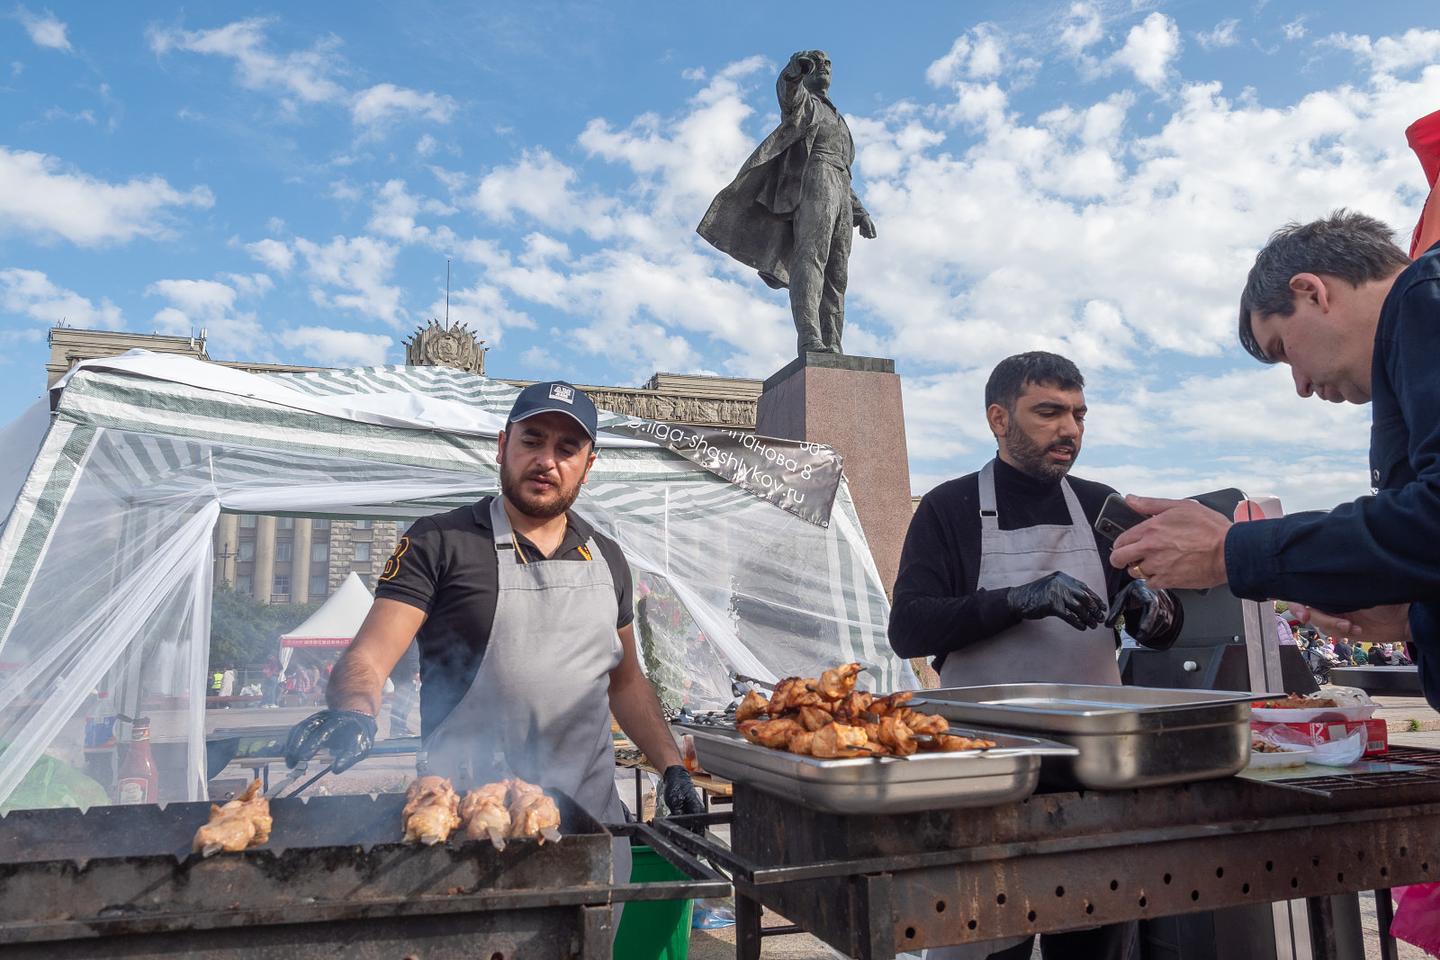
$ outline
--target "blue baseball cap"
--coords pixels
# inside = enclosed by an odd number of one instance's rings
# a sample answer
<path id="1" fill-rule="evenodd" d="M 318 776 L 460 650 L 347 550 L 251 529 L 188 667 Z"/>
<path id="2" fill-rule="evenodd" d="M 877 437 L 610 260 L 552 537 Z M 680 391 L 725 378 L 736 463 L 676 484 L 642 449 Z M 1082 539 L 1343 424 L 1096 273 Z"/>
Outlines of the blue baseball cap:
<path id="1" fill-rule="evenodd" d="M 598 422 L 598 412 L 592 400 L 583 392 L 570 383 L 562 381 L 536 382 L 521 390 L 508 416 L 508 422 L 519 422 L 542 413 L 555 412 L 569 415 L 583 428 L 593 444 L 597 442 Z"/>

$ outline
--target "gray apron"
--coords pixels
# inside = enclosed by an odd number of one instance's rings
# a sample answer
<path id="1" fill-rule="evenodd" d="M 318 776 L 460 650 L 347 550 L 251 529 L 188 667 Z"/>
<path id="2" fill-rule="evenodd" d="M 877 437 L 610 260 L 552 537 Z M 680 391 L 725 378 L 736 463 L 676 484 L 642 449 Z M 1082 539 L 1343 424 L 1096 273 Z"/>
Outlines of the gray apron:
<path id="1" fill-rule="evenodd" d="M 564 792 L 601 822 L 624 823 L 625 813 L 616 788 L 608 693 L 611 671 L 621 662 L 623 650 L 616 628 L 619 611 L 609 566 L 592 536 L 585 545 L 592 561 L 523 561 L 500 495 L 489 503 L 498 570 L 498 594 L 489 643 L 470 689 L 424 743 L 422 772 L 449 777 L 460 792 L 511 775 Z M 614 879 L 628 882 L 631 858 L 628 838 L 614 843 Z"/>
<path id="2" fill-rule="evenodd" d="M 1120 685 L 1117 663 L 1113 631 L 1104 625 L 1080 632 L 1056 616 L 1037 620 L 1025 620 L 993 636 L 948 654 L 939 673 L 943 687 L 1029 682 Z M 980 471 L 981 556 L 977 588 L 994 589 L 1022 585 L 1059 570 L 1087 584 L 1103 601 L 1108 595 L 1106 572 L 1088 521 L 1067 480 L 1061 478 L 1060 487 L 1071 518 L 1069 525 L 1040 525 L 1017 530 L 1001 530 L 996 505 L 993 460 Z"/>
<path id="3" fill-rule="evenodd" d="M 1103 626 L 1081 631 L 1056 617 L 1036 620 L 1025 620 L 991 637 L 947 654 L 939 673 L 942 687 L 1031 682 L 1120 685 L 1113 630 Z M 1042 525 L 1016 530 L 1001 530 L 996 505 L 993 459 L 979 473 L 979 497 L 981 528 L 981 556 L 977 588 L 994 589 L 1022 585 L 1059 570 L 1084 582 L 1103 599 L 1108 595 L 1107 577 L 1089 523 L 1067 480 L 1059 482 L 1070 516 L 1069 525 Z M 980 960 L 1023 941 L 1024 937 L 926 950 L 925 960 Z"/>

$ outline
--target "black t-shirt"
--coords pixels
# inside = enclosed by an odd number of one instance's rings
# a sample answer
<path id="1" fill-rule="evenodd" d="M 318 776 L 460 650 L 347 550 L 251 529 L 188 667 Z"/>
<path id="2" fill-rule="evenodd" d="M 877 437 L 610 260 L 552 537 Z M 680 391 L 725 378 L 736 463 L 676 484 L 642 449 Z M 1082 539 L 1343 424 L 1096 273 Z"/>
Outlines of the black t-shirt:
<path id="1" fill-rule="evenodd" d="M 401 601 L 429 614 L 416 638 L 420 656 L 422 737 L 430 735 L 470 688 L 485 653 L 495 615 L 498 593 L 498 562 L 489 510 L 491 497 L 477 503 L 416 521 L 398 543 L 381 576 L 375 598 Z M 629 567 L 618 544 L 595 531 L 592 526 L 572 512 L 567 514 L 567 529 L 559 549 L 548 559 L 517 531 L 514 542 L 530 562 L 591 561 L 584 544 L 593 535 L 614 582 L 619 611 L 617 630 L 633 622 L 633 588 Z"/>
<path id="2" fill-rule="evenodd" d="M 977 589 L 980 563 L 979 472 L 942 483 L 924 496 L 912 519 L 902 551 L 888 632 L 893 649 L 903 657 L 934 657 L 937 671 L 949 652 L 994 635 L 1020 622 L 1008 609 L 1008 588 Z M 1015 530 L 1041 525 L 1069 525 L 1070 517 L 1059 482 L 1035 479 L 997 458 L 995 462 L 996 505 L 1001 530 Z M 1112 487 L 1072 476 L 1067 478 L 1091 528 Z M 1108 602 L 1133 578 L 1108 564 L 1110 542 L 1096 539 L 1100 561 L 1106 573 Z"/>

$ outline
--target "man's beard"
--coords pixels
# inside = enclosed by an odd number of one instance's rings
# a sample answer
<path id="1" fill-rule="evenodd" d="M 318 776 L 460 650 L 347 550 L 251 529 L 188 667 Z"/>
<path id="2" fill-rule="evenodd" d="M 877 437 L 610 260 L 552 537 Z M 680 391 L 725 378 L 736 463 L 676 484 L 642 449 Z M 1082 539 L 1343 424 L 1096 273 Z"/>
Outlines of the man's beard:
<path id="1" fill-rule="evenodd" d="M 1067 475 L 1078 456 L 1079 446 L 1077 442 L 1068 440 L 1059 441 L 1046 447 L 1042 447 L 1033 441 L 1031 437 L 1017 426 L 1013 425 L 1006 437 L 1007 451 L 1017 466 L 1026 474 L 1041 480 L 1056 481 Z M 1056 463 L 1048 460 L 1048 453 L 1053 450 L 1068 450 L 1073 453 L 1069 461 Z"/>
<path id="2" fill-rule="evenodd" d="M 507 463 L 502 463 L 500 474 L 501 493 L 520 513 L 537 520 L 551 519 L 568 511 L 579 496 L 581 483 L 578 479 L 568 490 L 556 484 L 551 489 L 548 496 L 534 497 L 525 494 L 522 485 L 523 477 Z M 544 470 L 531 475 L 545 475 Z"/>

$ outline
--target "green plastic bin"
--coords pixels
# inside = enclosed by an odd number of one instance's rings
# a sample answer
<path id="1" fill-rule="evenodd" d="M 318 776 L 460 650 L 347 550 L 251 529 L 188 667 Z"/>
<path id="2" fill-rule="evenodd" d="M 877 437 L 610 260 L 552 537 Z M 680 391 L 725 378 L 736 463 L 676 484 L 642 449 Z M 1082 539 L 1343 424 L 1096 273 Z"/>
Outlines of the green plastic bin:
<path id="1" fill-rule="evenodd" d="M 616 960 L 687 960 L 690 935 L 693 900 L 678 900 L 629 902 L 625 905 L 619 930 L 614 942 L 613 955 Z M 652 882 L 688 879 L 685 874 L 647 846 L 633 846 L 631 883 Z"/>

